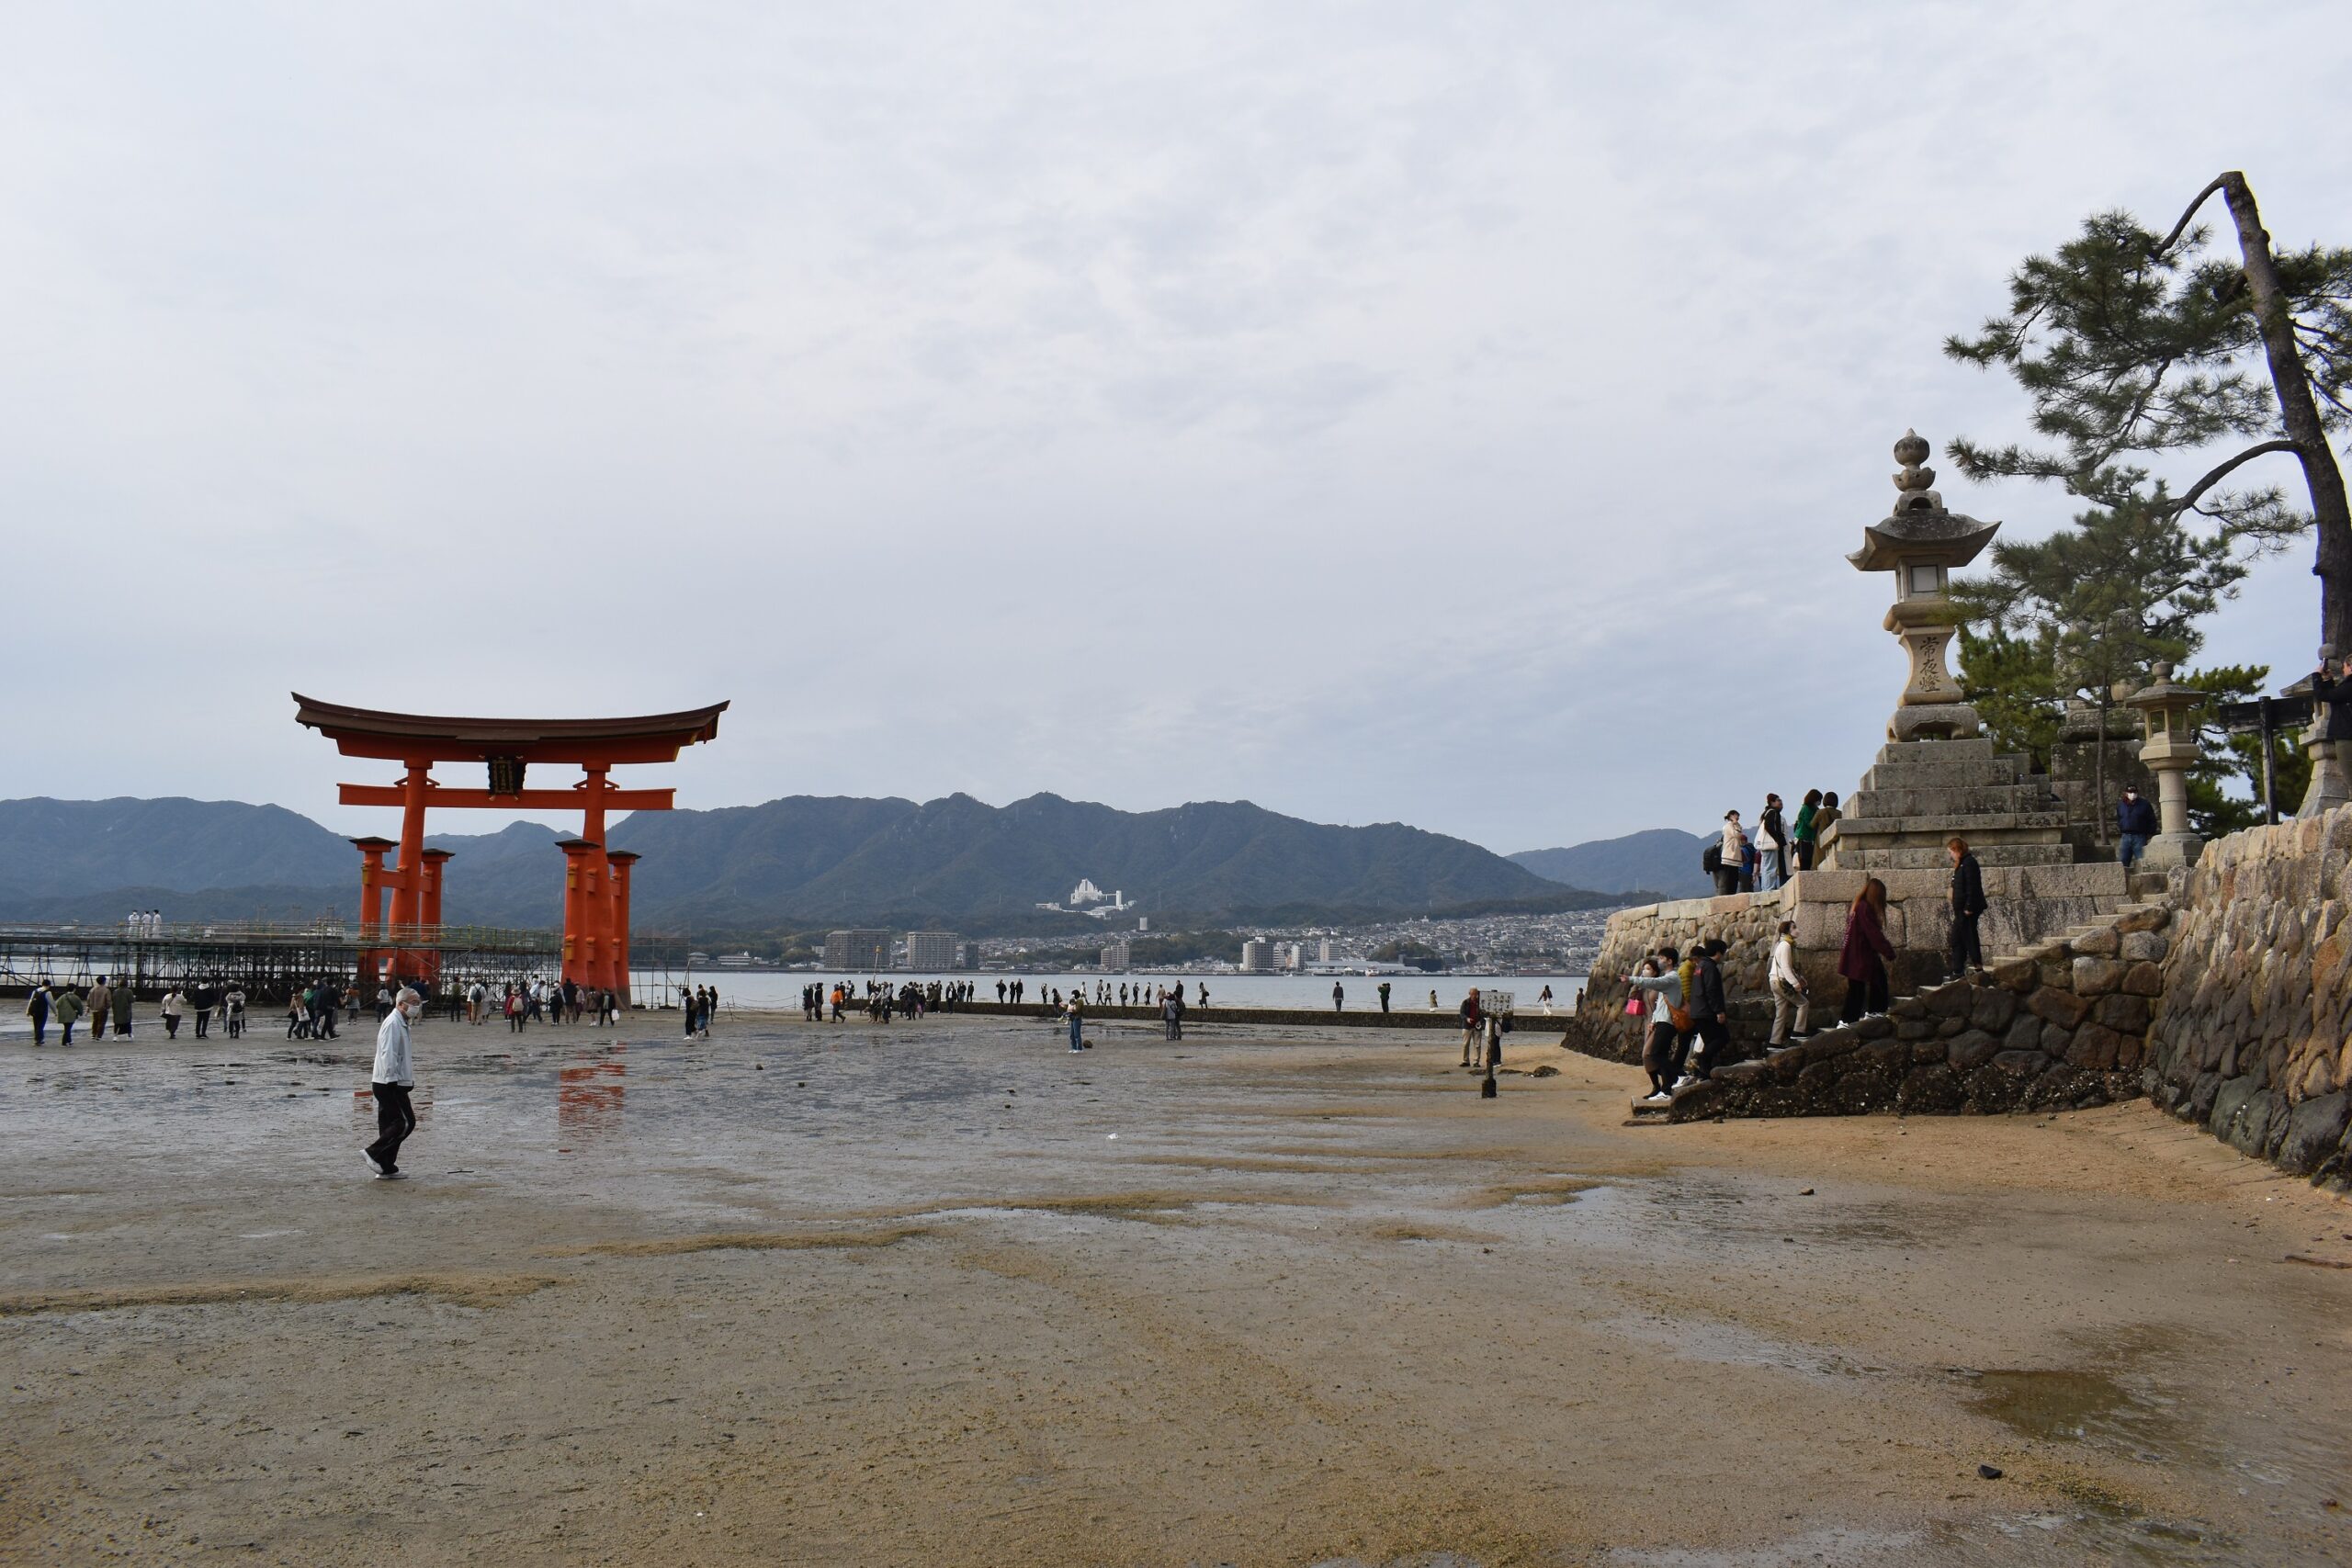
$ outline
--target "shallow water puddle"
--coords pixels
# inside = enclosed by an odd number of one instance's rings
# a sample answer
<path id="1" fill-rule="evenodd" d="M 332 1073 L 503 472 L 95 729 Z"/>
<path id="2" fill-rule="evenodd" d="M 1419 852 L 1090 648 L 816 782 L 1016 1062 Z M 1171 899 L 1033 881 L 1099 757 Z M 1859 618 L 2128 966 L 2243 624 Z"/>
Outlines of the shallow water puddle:
<path id="1" fill-rule="evenodd" d="M 2105 1374 L 2074 1370 L 1995 1370 L 1969 1374 L 1976 1391 L 1972 1407 L 2030 1438 L 2091 1442 L 2151 1460 L 2177 1458 L 2184 1446 L 2177 1422 L 2159 1401 L 2135 1393 Z"/>

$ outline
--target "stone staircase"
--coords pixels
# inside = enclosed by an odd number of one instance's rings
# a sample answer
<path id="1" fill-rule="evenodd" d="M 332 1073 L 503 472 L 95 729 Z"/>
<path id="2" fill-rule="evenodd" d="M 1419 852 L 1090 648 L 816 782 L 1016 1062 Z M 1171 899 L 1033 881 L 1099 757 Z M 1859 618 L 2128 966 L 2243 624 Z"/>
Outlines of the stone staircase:
<path id="1" fill-rule="evenodd" d="M 2082 1106 L 2134 1097 L 2173 916 L 2168 879 L 2160 874 L 2132 876 L 2132 900 L 2095 920 L 2070 926 L 2064 933 L 1990 960 L 1984 977 L 1943 983 L 1894 999 L 1887 1012 L 1849 1025 L 1835 1023 L 1775 1054 L 1727 1065 L 1659 1105 L 1634 1097 L 1634 1118 L 1678 1122 L 1729 1117 L 1851 1114 L 1887 1110 L 1917 1113 L 1996 1112 L 2029 1107 Z"/>
<path id="2" fill-rule="evenodd" d="M 2069 926 L 2060 935 L 1997 954 L 1988 954 L 1988 970 L 2019 958 L 2040 964 L 2052 959 L 2062 948 L 2076 954 L 2095 954 L 2104 940 L 2101 933 L 2118 931 L 2136 918 L 2143 918 L 2155 909 L 2169 909 L 2168 879 L 2161 874 L 2134 874 L 2128 878 L 2132 899 L 2097 920 Z"/>
<path id="3" fill-rule="evenodd" d="M 2073 848 L 2064 840 L 2067 817 L 2046 775 L 2033 772 L 2025 757 L 1997 752 L 1989 739 L 1887 743 L 1823 840 L 1823 865 L 1837 870 L 1939 870 L 1948 864 L 1944 841 L 1954 833 L 1967 838 L 1981 864 L 1990 867 L 2069 864 L 2075 860 Z"/>

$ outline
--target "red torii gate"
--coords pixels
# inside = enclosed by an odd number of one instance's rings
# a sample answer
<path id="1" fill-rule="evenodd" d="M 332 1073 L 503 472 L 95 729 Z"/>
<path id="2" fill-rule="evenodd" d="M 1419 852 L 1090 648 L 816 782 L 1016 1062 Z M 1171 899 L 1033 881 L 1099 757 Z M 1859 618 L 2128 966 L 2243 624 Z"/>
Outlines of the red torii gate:
<path id="1" fill-rule="evenodd" d="M 390 925 L 426 933 L 440 927 L 443 875 L 451 852 L 424 848 L 425 813 L 429 807 L 582 811 L 582 835 L 558 844 L 566 858 L 562 974 L 581 986 L 610 988 L 628 1001 L 628 886 L 636 853 L 605 849 L 606 812 L 672 809 L 673 790 L 616 788 L 607 774 L 617 764 L 675 761 L 684 747 L 713 739 L 727 704 L 672 714 L 608 719 L 489 719 L 407 715 L 319 702 L 296 693 L 297 721 L 334 740 L 342 755 L 398 761 L 407 769 L 401 784 L 339 785 L 341 805 L 399 807 L 402 812 L 401 839 L 355 838 L 362 855 L 362 966 L 369 981 L 382 979 L 382 955 L 368 950 L 369 938 L 387 923 L 382 897 L 390 892 Z M 486 763 L 487 788 L 471 789 L 443 786 L 429 776 L 435 762 Z M 583 780 L 566 788 L 526 788 L 525 771 L 533 762 L 581 767 Z M 397 848 L 398 863 L 386 865 L 385 855 Z M 433 974 L 437 976 L 437 955 L 425 960 Z"/>

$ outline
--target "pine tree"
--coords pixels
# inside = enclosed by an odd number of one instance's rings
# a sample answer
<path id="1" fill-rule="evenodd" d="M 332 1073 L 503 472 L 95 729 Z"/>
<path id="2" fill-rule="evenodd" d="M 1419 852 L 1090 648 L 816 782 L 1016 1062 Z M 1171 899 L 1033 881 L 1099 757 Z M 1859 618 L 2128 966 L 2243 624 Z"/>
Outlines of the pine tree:
<path id="1" fill-rule="evenodd" d="M 2067 695 L 2085 696 L 2098 711 L 2102 736 L 2118 692 L 2137 688 L 2157 660 L 2183 666 L 2203 640 L 2196 623 L 2233 593 L 2249 569 L 2245 551 L 2226 534 L 2197 535 L 2154 494 L 2123 494 L 2115 506 L 2091 508 L 2043 540 L 1996 542 L 1986 576 L 1956 580 L 1950 588 L 1955 616 L 1964 624 L 1961 640 L 1964 682 L 1997 739 L 2046 756 Z M 2105 747 L 2096 749 L 2095 790 L 2106 799 Z"/>
<path id="2" fill-rule="evenodd" d="M 2143 507 L 2160 516 L 2202 515 L 2221 540 L 2275 549 L 2315 524 L 2323 640 L 2352 652 L 2352 509 L 2328 434 L 2352 423 L 2352 250 L 2317 246 L 2275 254 L 2245 176 L 2233 171 L 2212 180 L 2164 237 L 2120 210 L 2095 215 L 2052 256 L 2030 256 L 2011 277 L 2009 311 L 1987 321 L 1977 336 L 1949 338 L 1945 352 L 1962 362 L 2006 369 L 2031 399 L 2033 427 L 2051 446 L 1987 447 L 1963 438 L 1950 443 L 1949 454 L 1969 478 L 2027 477 L 2055 481 L 2102 508 Z M 2201 451 L 2225 442 L 2244 444 L 2177 495 L 2144 463 L 2166 452 Z M 2290 504 L 2282 487 L 2228 488 L 2239 468 L 2276 454 L 2298 459 L 2309 511 Z M 2193 220 L 2214 193 L 2222 194 L 2238 231 L 2238 261 L 2204 254 L 2210 232 Z"/>

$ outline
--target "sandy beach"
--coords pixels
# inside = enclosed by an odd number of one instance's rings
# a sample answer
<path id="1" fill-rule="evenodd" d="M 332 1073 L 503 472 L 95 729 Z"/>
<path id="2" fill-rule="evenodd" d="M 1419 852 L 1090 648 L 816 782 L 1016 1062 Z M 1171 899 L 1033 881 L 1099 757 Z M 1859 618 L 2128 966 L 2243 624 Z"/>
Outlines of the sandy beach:
<path id="1" fill-rule="evenodd" d="M 11 1386 L 0 1441 L 0 1559 L 30 1563 L 1303 1563 L 2324 1562 L 2351 1558 L 2352 1209 L 2137 1104 L 2054 1117 L 1856 1119 L 1663 1127 L 1626 1125 L 1634 1073 L 1516 1035 L 1497 1100 L 1481 1100 L 1450 1038 L 1354 1032 L 1332 1040 L 1110 1026 L 1074 1057 L 1046 1026 L 988 1019 L 805 1025 L 797 1015 L 729 1019 L 707 1043 L 671 1038 L 674 1019 L 614 1032 L 424 1026 L 409 1182 L 368 1179 L 367 1027 L 334 1042 L 141 1040 L 37 1052 L 12 1042 L 0 1066 L 0 1340 Z"/>

